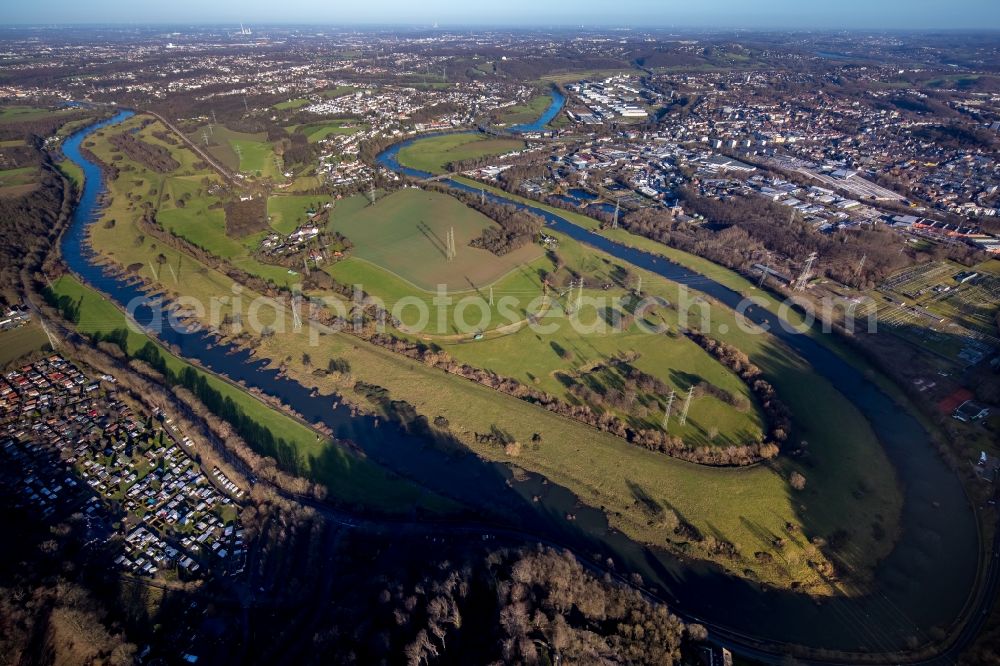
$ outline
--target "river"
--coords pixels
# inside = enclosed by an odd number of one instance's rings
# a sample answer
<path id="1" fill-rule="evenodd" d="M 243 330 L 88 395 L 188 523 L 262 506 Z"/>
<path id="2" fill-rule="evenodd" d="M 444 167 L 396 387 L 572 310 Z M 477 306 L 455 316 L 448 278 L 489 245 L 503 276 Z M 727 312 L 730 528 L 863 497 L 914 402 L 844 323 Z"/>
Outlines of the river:
<path id="1" fill-rule="evenodd" d="M 871 422 L 902 480 L 904 497 L 901 538 L 892 553 L 878 567 L 874 592 L 862 598 L 825 600 L 821 605 L 807 596 L 786 591 L 762 591 L 759 586 L 725 574 L 711 564 L 678 559 L 664 550 L 635 543 L 610 528 L 602 511 L 581 506 L 572 493 L 535 475 L 516 482 L 506 465 L 484 461 L 470 453 L 436 445 L 366 416 L 354 416 L 344 407 L 331 407 L 338 396 L 314 396 L 299 384 L 282 376 L 245 351 L 219 343 L 206 333 L 165 329 L 157 335 L 182 355 L 247 386 L 256 387 L 294 407 L 307 421 L 327 424 L 338 438 L 355 441 L 373 460 L 431 490 L 459 500 L 490 518 L 594 556 L 613 557 L 618 571 L 640 572 L 680 613 L 737 635 L 822 648 L 879 652 L 904 648 L 910 635 L 924 642 L 934 626 L 947 627 L 958 617 L 973 584 L 977 561 L 977 532 L 970 507 L 957 477 L 937 456 L 922 425 L 858 371 L 809 336 L 786 334 L 772 314 L 755 307 L 747 316 L 758 323 L 765 323 L 853 402 Z M 98 267 L 86 241 L 87 227 L 99 217 L 99 200 L 104 187 L 100 170 L 80 154 L 81 143 L 93 130 L 128 119 L 133 113 L 125 111 L 69 137 L 62 148 L 66 156 L 85 171 L 84 190 L 61 245 L 63 257 L 77 275 L 122 306 L 143 295 L 140 289 Z M 611 241 L 547 211 L 503 199 L 541 215 L 554 229 L 624 260 L 705 293 L 732 307 L 739 303 L 740 295 L 688 269 Z M 389 148 L 378 158 L 384 166 L 418 177 L 430 175 L 401 167 L 395 158 L 405 142 Z M 135 318 L 142 324 L 152 320 L 152 310 L 140 307 Z M 448 179 L 447 186 L 470 190 L 474 189 Z M 576 521 L 564 520 L 567 513 L 576 514 Z"/>
<path id="2" fill-rule="evenodd" d="M 558 89 L 553 88 L 550 94 L 552 100 L 546 110 L 538 119 L 531 123 L 511 126 L 505 131 L 516 133 L 530 133 L 539 132 L 545 130 L 547 125 L 555 118 L 562 109 L 565 103 L 565 99 L 562 93 Z"/>

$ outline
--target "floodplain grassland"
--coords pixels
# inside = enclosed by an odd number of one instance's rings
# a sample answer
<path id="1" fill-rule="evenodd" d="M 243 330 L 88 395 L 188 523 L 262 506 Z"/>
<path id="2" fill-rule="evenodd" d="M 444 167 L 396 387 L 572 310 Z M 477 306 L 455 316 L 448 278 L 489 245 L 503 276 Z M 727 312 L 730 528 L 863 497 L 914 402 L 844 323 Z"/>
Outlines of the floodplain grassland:
<path id="1" fill-rule="evenodd" d="M 214 254 L 231 260 L 246 254 L 247 248 L 239 241 L 226 234 L 225 225 L 225 215 L 218 197 L 207 193 L 213 183 L 217 186 L 221 185 L 219 177 L 197 174 L 187 176 L 174 176 L 161 179 L 163 191 L 156 217 L 157 221 L 168 231 L 182 237 Z M 208 185 L 203 181 L 209 179 Z"/>
<path id="2" fill-rule="evenodd" d="M 285 180 L 280 166 L 281 162 L 264 132 L 252 133 L 238 132 L 221 125 L 214 125 L 210 133 L 207 125 L 187 134 L 190 140 L 200 146 L 204 145 L 203 132 L 208 135 L 209 142 L 206 151 L 230 170 L 251 176 L 270 178 L 279 183 Z"/>
<path id="3" fill-rule="evenodd" d="M 500 257 L 482 249 L 469 247 L 469 242 L 495 223 L 484 215 L 447 195 L 407 187 L 377 200 L 374 205 L 362 207 L 339 204 L 332 214 L 331 229 L 338 231 L 353 242 L 352 257 L 369 262 L 426 291 L 434 292 L 438 285 L 445 284 L 450 290 L 465 291 L 485 287 L 542 256 L 542 249 L 532 243 Z M 450 229 L 454 230 L 457 255 L 448 261 L 446 239 Z M 349 278 L 349 268 L 341 264 L 331 266 L 333 276 Z"/>
<path id="4" fill-rule="evenodd" d="M 495 138 L 471 132 L 470 133 L 448 134 L 423 138 L 401 149 L 398 156 L 400 164 L 412 168 L 433 173 L 445 173 L 447 164 L 488 156 L 499 155 L 523 149 L 526 145 L 523 141 L 516 139 Z"/>
<path id="5" fill-rule="evenodd" d="M 65 159 L 57 163 L 57 167 L 62 174 L 78 189 L 82 189 L 84 182 L 84 174 L 82 169 L 77 165 L 69 160 Z"/>
<path id="6" fill-rule="evenodd" d="M 511 322 L 502 315 L 513 312 L 517 321 L 527 318 L 532 301 L 540 298 L 544 291 L 537 271 L 551 265 L 550 261 L 543 257 L 514 269 L 490 285 L 456 292 L 449 290 L 454 302 L 439 306 L 435 303 L 436 293 L 419 287 L 369 261 L 355 257 L 349 257 L 330 266 L 326 270 L 333 277 L 344 284 L 357 285 L 366 293 L 378 298 L 419 340 L 434 341 L 455 337 L 467 339 L 480 330 L 488 334 L 494 329 Z M 482 304 L 469 309 L 469 322 L 458 321 L 455 315 L 460 299 L 478 296 Z M 489 311 L 490 324 L 481 326 L 475 324 L 481 307 Z M 515 299 L 506 312 L 500 312 L 500 299 Z M 432 314 L 425 325 L 421 325 L 421 308 Z M 446 323 L 441 331 L 437 327 L 437 317 L 440 310 Z M 490 291 L 494 293 L 496 301 L 494 306 L 487 305 Z"/>
<path id="7" fill-rule="evenodd" d="M 672 339 L 648 334 L 638 323 L 628 324 L 623 331 L 612 328 L 615 317 L 621 322 L 630 316 L 629 307 L 635 305 L 623 267 L 563 236 L 557 251 L 520 267 L 486 288 L 450 294 L 452 302 L 442 305 L 433 293 L 420 289 L 372 262 L 354 258 L 335 263 L 329 270 L 341 282 L 360 285 L 366 293 L 376 297 L 402 322 L 413 339 L 436 344 L 458 361 L 497 372 L 575 403 L 567 383 L 579 382 L 602 392 L 617 391 L 622 383 L 610 360 L 636 356 L 634 367 L 661 380 L 681 396 L 690 388 L 705 381 L 752 406 L 754 401 L 745 385 L 692 342 L 675 334 Z M 699 396 L 686 427 L 673 426 L 671 432 L 703 447 L 748 444 L 762 437 L 763 421 L 756 409 L 737 410 L 712 395 Z M 666 395 L 641 397 L 632 410 L 620 410 L 618 414 L 639 428 L 660 428 L 666 408 Z M 567 285 L 571 274 L 582 277 L 592 286 L 582 294 L 589 305 L 567 317 L 579 292 Z M 647 314 L 651 327 L 669 322 L 676 334 L 676 315 L 661 307 Z M 541 337 L 524 324 L 531 315 L 541 316 L 540 323 L 549 330 Z M 552 285 L 544 289 L 542 275 L 548 275 Z M 420 320 L 423 312 L 413 304 L 420 303 L 429 315 Z M 419 239 L 408 238 L 407 243 L 417 244 Z M 482 333 L 481 339 L 472 340 L 475 333 Z M 462 305 L 470 297 L 475 304 Z M 401 245 L 401 253 L 406 254 L 407 245 Z"/>
<path id="8" fill-rule="evenodd" d="M 825 381 L 812 375 L 802 361 L 767 336 L 739 335 L 734 313 L 725 313 L 721 321 L 732 333 L 718 337 L 745 350 L 768 372 L 768 379 L 778 385 L 778 377 L 784 377 L 779 395 L 792 394 L 799 409 L 796 420 L 803 438 L 809 438 L 811 455 L 824 461 L 822 476 L 806 470 L 811 486 L 801 493 L 802 501 L 809 497 L 810 510 L 829 533 L 851 533 L 852 545 L 875 558 L 885 554 L 891 546 L 900 499 L 891 467 L 866 421 L 849 402 Z M 472 342 L 468 337 L 455 341 L 438 341 L 439 346 L 457 360 L 490 369 L 552 391 L 557 382 L 554 368 L 586 365 L 628 349 L 641 352 L 636 364 L 643 371 L 662 376 L 664 370 L 673 371 L 665 378 L 676 388 L 684 388 L 684 374 L 699 376 L 737 392 L 711 358 L 693 362 L 703 352 L 697 348 L 685 349 L 685 343 L 627 331 L 620 340 L 606 340 L 592 336 L 579 336 L 565 328 L 542 340 L 531 339 L 535 334 L 526 328 L 516 334 Z M 728 430 L 744 434 L 753 429 L 732 419 L 734 410 L 702 398 L 692 405 L 690 431 L 704 443 L 707 434 L 723 435 Z M 345 279 L 353 273 L 369 292 L 392 300 L 406 295 L 404 283 L 392 285 L 378 278 L 378 269 L 366 273 L 347 263 L 342 265 Z M 581 248 L 562 236 L 558 252 L 578 273 L 588 272 L 579 260 L 584 257 L 593 261 L 598 252 Z M 657 276 L 635 269 L 644 277 L 644 294 L 659 295 L 670 301 L 678 298 L 676 288 Z M 442 401 L 425 398 L 423 389 L 401 388 L 402 379 L 395 374 L 388 384 L 392 395 L 426 404 L 431 401 L 441 409 Z M 829 409 L 818 415 L 808 405 L 808 395 L 820 395 Z M 574 354 L 569 365 L 551 345 L 552 341 Z M 472 444 L 482 455 L 503 457 L 503 453 Z M 752 508 L 739 506 L 749 524 L 760 526 L 751 516 Z M 745 548 L 749 540 L 722 530 L 727 539 L 734 538 Z M 469 415 L 459 421 L 453 413 L 446 416 L 451 423 L 468 423 Z M 742 288 L 740 277 L 730 273 L 731 285 Z M 837 422 L 846 442 L 831 433 Z M 679 323 L 667 312 L 665 322 L 676 327 Z M 695 262 L 700 269 L 713 266 L 702 260 Z M 853 526 L 843 520 L 848 515 L 858 522 Z M 825 504 L 823 496 L 839 498 Z M 663 416 L 658 410 L 649 421 Z M 591 477 L 584 486 L 598 482 Z M 787 475 L 790 464 L 779 473 Z M 583 256 L 574 260 L 573 253 L 578 252 Z M 666 502 L 674 507 L 675 497 Z M 587 296 L 608 294 L 587 292 Z M 555 474 L 550 466 L 545 473 Z"/>
<path id="9" fill-rule="evenodd" d="M 536 120 L 548 109 L 552 102 L 552 97 L 547 93 L 531 97 L 527 102 L 503 109 L 502 113 L 499 119 L 500 125 L 516 125 L 530 123 Z"/>
<path id="10" fill-rule="evenodd" d="M 52 289 L 57 296 L 69 299 L 78 309 L 79 321 L 73 325 L 83 334 L 103 336 L 122 330 L 127 331 L 126 354 L 133 355 L 150 341 L 156 345 L 169 370 L 176 375 L 188 367 L 193 367 L 197 373 L 204 377 L 210 387 L 232 401 L 252 420 L 292 446 L 301 469 L 328 488 L 328 497 L 334 501 L 358 505 L 380 511 L 406 513 L 415 506 L 433 512 L 447 513 L 455 510 L 458 506 L 447 499 L 428 492 L 389 472 L 371 461 L 341 445 L 330 441 L 301 422 L 266 404 L 238 386 L 182 360 L 151 338 L 129 325 L 123 312 L 98 292 L 83 284 L 71 275 L 64 275 L 54 282 Z"/>

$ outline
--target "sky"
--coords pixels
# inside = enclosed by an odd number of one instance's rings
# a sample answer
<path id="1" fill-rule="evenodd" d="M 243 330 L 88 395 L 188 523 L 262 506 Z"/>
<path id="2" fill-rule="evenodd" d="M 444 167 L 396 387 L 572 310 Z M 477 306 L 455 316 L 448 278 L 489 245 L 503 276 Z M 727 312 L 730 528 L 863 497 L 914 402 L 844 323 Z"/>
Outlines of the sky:
<path id="1" fill-rule="evenodd" d="M 493 0 L 364 0 L 165 0 L 0 0 L 0 24 L 107 23 L 235 24 L 300 23 L 337 25 L 368 24 L 467 26 L 594 26 L 736 28 L 911 29 L 1000 29 L 1000 0 Z"/>

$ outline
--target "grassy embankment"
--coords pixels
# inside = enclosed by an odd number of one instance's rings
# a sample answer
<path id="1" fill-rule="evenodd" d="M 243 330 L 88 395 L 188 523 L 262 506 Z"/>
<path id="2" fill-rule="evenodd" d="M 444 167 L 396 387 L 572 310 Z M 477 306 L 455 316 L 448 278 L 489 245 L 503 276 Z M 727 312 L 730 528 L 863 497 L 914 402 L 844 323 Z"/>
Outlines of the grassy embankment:
<path id="1" fill-rule="evenodd" d="M 799 436 L 810 441 L 810 462 L 801 468 L 809 481 L 806 490 L 796 494 L 785 481 L 793 463 L 783 460 L 776 468 L 712 469 L 684 463 L 636 447 L 468 381 L 407 360 L 343 334 L 325 335 L 317 348 L 309 346 L 304 336 L 281 333 L 263 342 L 259 352 L 308 386 L 343 391 L 347 398 L 360 401 L 350 390 L 358 379 L 386 387 L 393 398 L 408 401 L 430 418 L 440 415 L 450 421 L 452 433 L 482 456 L 511 462 L 542 474 L 578 493 L 585 503 L 606 508 L 613 525 L 638 540 L 686 549 L 692 556 L 714 559 L 734 573 L 786 587 L 795 582 L 819 589 L 822 579 L 808 562 L 824 559 L 808 539 L 815 536 L 828 537 L 842 529 L 848 536 L 842 547 L 851 554 L 851 567 L 861 571 L 888 550 L 900 508 L 892 471 L 865 420 L 838 392 L 768 336 L 741 335 L 730 312 L 720 310 L 717 315 L 734 333 L 721 337 L 745 350 L 763 368 L 798 415 Z M 158 249 L 137 241 L 135 228 L 123 223 L 113 232 L 105 230 L 99 221 L 94 228 L 95 246 L 121 264 L 142 263 L 141 276 L 157 282 L 145 265 Z M 157 283 L 164 289 L 205 299 L 231 294 L 231 283 L 218 273 L 196 265 L 188 268 L 189 279 L 174 283 L 167 277 Z M 731 541 L 741 554 L 737 561 L 711 554 L 704 544 L 686 543 L 668 527 L 667 507 L 705 534 Z M 514 460 L 501 449 L 475 442 L 475 433 L 487 432 L 496 424 L 526 444 Z M 351 374 L 314 377 L 311 368 L 324 367 L 333 357 L 350 361 Z M 126 182 L 112 183 L 113 207 L 125 199 Z M 786 524 L 798 529 L 780 549 L 768 535 L 786 535 Z M 123 205 L 120 221 L 139 214 Z M 646 289 L 658 288 L 652 276 L 644 277 Z M 529 445 L 536 432 L 542 440 L 537 447 Z M 771 561 L 754 556 L 758 552 L 772 554 Z M 302 362 L 308 351 L 310 364 Z"/>

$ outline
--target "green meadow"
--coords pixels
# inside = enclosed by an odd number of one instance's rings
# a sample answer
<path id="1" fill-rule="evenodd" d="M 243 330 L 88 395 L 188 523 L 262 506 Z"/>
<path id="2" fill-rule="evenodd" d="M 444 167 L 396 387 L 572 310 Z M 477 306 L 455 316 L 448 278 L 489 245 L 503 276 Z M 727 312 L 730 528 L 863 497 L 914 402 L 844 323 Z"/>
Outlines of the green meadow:
<path id="1" fill-rule="evenodd" d="M 338 205 L 332 216 L 331 228 L 344 234 L 354 245 L 351 256 L 375 265 L 424 291 L 433 291 L 442 283 L 452 290 L 466 291 L 487 286 L 523 265 L 531 262 L 543 255 L 538 245 L 525 246 L 501 257 L 484 250 L 469 247 L 469 242 L 494 223 L 487 217 L 446 195 L 408 187 L 377 200 L 374 206 Z M 457 255 L 449 262 L 446 252 L 446 237 L 450 229 L 454 230 Z M 343 276 L 346 269 L 337 264 L 333 267 L 334 277 Z"/>
<path id="2" fill-rule="evenodd" d="M 283 234 L 289 234 L 298 227 L 306 223 L 309 219 L 308 210 L 318 212 L 329 201 L 328 197 L 313 195 L 275 195 L 268 198 L 267 203 L 267 212 L 271 226 L 277 231 Z"/>
<path id="3" fill-rule="evenodd" d="M 525 148 L 524 142 L 519 140 L 495 138 L 473 133 L 462 133 L 434 136 L 420 139 L 401 149 L 397 158 L 401 165 L 433 173 L 444 173 L 448 163 L 507 153 Z"/>

